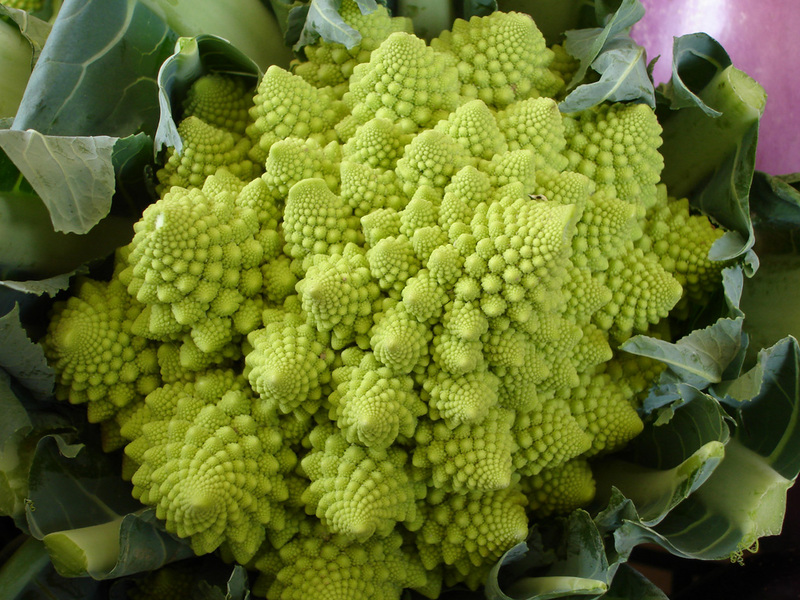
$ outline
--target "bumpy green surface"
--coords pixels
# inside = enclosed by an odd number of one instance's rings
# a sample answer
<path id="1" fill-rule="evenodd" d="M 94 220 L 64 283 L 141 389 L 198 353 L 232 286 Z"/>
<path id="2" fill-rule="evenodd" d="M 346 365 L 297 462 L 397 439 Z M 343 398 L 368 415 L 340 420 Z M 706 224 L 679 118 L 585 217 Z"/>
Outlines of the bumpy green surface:
<path id="1" fill-rule="evenodd" d="M 444 584 L 476 587 L 502 552 L 525 538 L 530 522 L 589 503 L 595 490 L 589 458 L 622 448 L 643 429 L 637 411 L 642 395 L 661 370 L 653 362 L 623 357 L 617 346 L 636 332 L 665 334 L 664 320 L 691 302 L 703 302 L 719 280 L 721 264 L 707 260 L 707 249 L 721 233 L 659 185 L 661 129 L 652 110 L 643 105 L 610 104 L 563 116 L 555 104 L 570 62 L 546 47 L 527 16 L 498 14 L 457 24 L 431 45 L 382 21 L 384 42 L 349 54 L 321 43 L 306 52 L 317 64 L 288 71 L 271 67 L 259 82 L 243 137 L 232 89 L 214 83 L 183 130 L 191 149 L 192 121 L 214 120 L 224 106 L 258 171 L 242 176 L 231 164 L 204 178 L 204 165 L 192 181 L 174 186 L 144 212 L 129 246 L 120 251 L 112 283 L 87 283 L 58 308 L 45 344 L 60 379 L 58 396 L 87 404 L 120 446 L 127 442 L 124 474 L 132 479 L 136 495 L 199 553 L 215 550 L 262 572 L 256 591 L 272 600 L 317 597 L 329 600 L 398 599 L 404 587 L 435 597 Z M 117 380 L 106 372 L 124 362 Z"/>

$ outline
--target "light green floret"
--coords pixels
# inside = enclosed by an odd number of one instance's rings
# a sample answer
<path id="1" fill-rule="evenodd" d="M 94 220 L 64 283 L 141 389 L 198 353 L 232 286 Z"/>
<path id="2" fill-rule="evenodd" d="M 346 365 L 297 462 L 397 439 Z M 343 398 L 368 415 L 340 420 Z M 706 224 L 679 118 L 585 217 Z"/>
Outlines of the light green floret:
<path id="1" fill-rule="evenodd" d="M 589 450 L 591 446 L 591 438 L 581 428 L 578 422 L 572 415 L 568 404 L 562 400 L 554 398 L 536 404 L 532 410 L 517 412 L 512 431 L 516 444 L 513 459 L 515 471 L 525 476 L 536 475 L 544 469 L 556 468 Z"/>
<path id="2" fill-rule="evenodd" d="M 391 535 L 398 523 L 405 522 L 411 529 L 420 519 L 415 502 L 425 494 L 425 485 L 411 480 L 406 469 L 409 454 L 399 446 L 377 449 L 349 443 L 335 426 L 320 425 L 308 436 L 313 448 L 301 461 L 302 470 L 311 481 L 302 498 L 308 514 L 315 514 L 331 532 L 347 535 L 362 541 Z"/>
<path id="3" fill-rule="evenodd" d="M 662 130 L 654 111 L 645 104 L 617 103 L 604 103 L 578 113 L 564 116 L 565 134 L 567 141 L 566 153 L 570 162 L 569 168 L 585 175 L 596 182 L 598 189 L 638 206 L 640 216 L 656 203 L 656 185 L 659 181 L 664 162 L 658 150 L 662 143 L 661 134 Z"/>
<path id="4" fill-rule="evenodd" d="M 478 159 L 491 160 L 494 155 L 506 152 L 508 148 L 495 116 L 483 101 L 479 99 L 475 99 L 462 104 L 450 115 L 446 121 L 441 121 L 433 128 L 444 133 L 457 142 L 473 157 Z"/>
<path id="5" fill-rule="evenodd" d="M 612 300 L 613 294 L 609 288 L 603 284 L 601 278 L 594 276 L 593 272 L 585 267 L 580 267 L 572 263 L 567 268 L 567 275 L 563 289 L 566 300 L 564 306 L 563 315 L 577 325 L 584 326 L 590 323 L 596 313 Z"/>
<path id="6" fill-rule="evenodd" d="M 555 55 L 546 46 L 544 38 L 529 15 L 516 12 L 496 12 L 486 17 L 473 17 L 468 21 L 456 19 L 449 31 L 445 31 L 430 43 L 434 49 L 454 54 L 457 58 L 460 93 L 467 98 L 480 98 L 490 107 L 503 108 L 517 100 L 542 96 L 553 97 L 564 85 L 563 80 L 549 69 Z"/>
<path id="7" fill-rule="evenodd" d="M 609 331 L 610 335 L 618 342 L 624 341 L 635 332 L 644 332 L 651 326 L 666 318 L 682 297 L 683 289 L 680 283 L 662 267 L 657 257 L 651 254 L 646 254 L 639 248 L 633 248 L 611 261 L 605 275 L 605 285 L 612 291 L 612 298 L 595 316 L 595 323 L 602 329 Z"/>
<path id="8" fill-rule="evenodd" d="M 528 523 L 525 508 L 527 500 L 518 487 L 513 485 L 505 489 L 487 492 L 448 493 L 440 489 L 430 491 L 422 505 L 425 518 L 423 526 L 415 536 L 417 550 L 426 569 L 433 571 L 440 565 L 445 565 L 457 579 L 463 579 L 476 570 L 485 571 L 497 561 L 505 551 L 525 539 L 528 532 Z"/>
<path id="9" fill-rule="evenodd" d="M 337 370 L 337 378 L 343 379 L 329 399 L 332 407 L 330 413 L 331 420 L 335 421 L 348 442 L 379 450 L 386 449 L 397 441 L 404 442 L 412 438 L 419 417 L 427 413 L 427 406 L 423 403 L 414 387 L 414 381 L 408 376 L 381 364 L 373 354 L 367 352 L 358 367 L 343 367 Z"/>
<path id="10" fill-rule="evenodd" d="M 441 199 L 441 194 L 430 186 L 424 185 L 417 188 L 410 200 L 399 214 L 400 221 L 399 232 L 411 239 L 418 230 L 427 227 L 438 227 L 439 214 L 438 209 Z"/>
<path id="11" fill-rule="evenodd" d="M 316 140 L 291 137 L 274 143 L 270 148 L 264 167 L 264 173 L 261 177 L 271 192 L 275 201 L 279 206 L 283 204 L 292 186 L 304 179 L 315 178 L 324 180 L 331 191 L 337 192 L 339 187 L 339 173 L 340 151 L 338 143 L 332 142 L 323 148 Z"/>
<path id="12" fill-rule="evenodd" d="M 447 290 L 436 281 L 427 269 L 421 269 L 415 276 L 409 279 L 402 292 L 402 302 L 408 313 L 421 322 L 437 319 L 442 313 L 444 307 L 449 300 Z"/>
<path id="13" fill-rule="evenodd" d="M 596 187 L 594 183 L 584 175 L 570 171 L 564 171 L 558 172 L 546 169 L 536 172 L 536 184 L 534 190 L 534 196 L 540 196 L 549 201 L 566 205 L 574 205 L 576 209 L 576 217 L 581 215 Z"/>
<path id="14" fill-rule="evenodd" d="M 581 383 L 574 387 L 569 401 L 571 411 L 581 428 L 591 439 L 591 447 L 583 456 L 588 457 L 621 449 L 642 431 L 643 424 L 634 406 L 634 397 L 631 389 L 608 374 L 608 373 L 589 371 L 581 377 Z"/>
<path id="15" fill-rule="evenodd" d="M 499 380 L 489 369 L 479 367 L 463 374 L 455 374 L 442 370 L 430 369 L 423 386 L 428 393 L 427 401 L 431 417 L 444 420 L 448 427 L 454 428 L 462 423 L 475 424 L 479 423 L 487 417 L 491 408 L 497 405 Z"/>
<path id="16" fill-rule="evenodd" d="M 264 256 L 264 249 L 255 236 L 261 231 L 257 213 L 251 209 L 238 206 L 235 195 L 225 192 L 212 195 L 196 188 L 189 190 L 175 187 L 161 199 L 145 209 L 141 220 L 134 225 L 134 235 L 127 258 L 128 267 L 120 273 L 120 279 L 128 286 L 128 291 L 147 307 L 138 320 L 149 337 L 169 342 L 185 333 L 190 333 L 193 343 L 203 352 L 211 353 L 219 350 L 231 341 L 235 334 L 247 334 L 248 330 L 237 330 L 237 313 L 258 300 L 263 284 L 260 265 Z M 247 318 L 241 324 L 251 327 L 258 324 Z"/>
<path id="17" fill-rule="evenodd" d="M 376 302 L 380 295 L 380 289 L 370 273 L 369 264 L 363 251 L 353 244 L 348 244 L 345 248 L 343 254 L 323 255 L 315 255 L 304 277 L 296 286 L 302 305 L 310 323 L 320 331 L 331 331 L 331 343 L 334 349 L 340 349 L 355 341 L 362 348 L 368 344 L 368 333 L 373 323 L 372 316 Z"/>
<path id="18" fill-rule="evenodd" d="M 250 121 L 249 111 L 253 104 L 253 89 L 247 85 L 244 78 L 227 76 L 219 73 L 211 73 L 202 76 L 193 83 L 189 89 L 183 102 L 183 118 L 194 116 L 209 124 L 221 129 L 243 136 Z"/>
<path id="19" fill-rule="evenodd" d="M 521 365 L 495 369 L 496 373 L 500 378 L 501 383 L 498 392 L 498 404 L 503 407 L 517 411 L 524 412 L 531 410 L 541 402 L 537 387 L 550 375 L 550 367 L 546 359 L 547 355 L 546 351 L 539 351 L 533 343 L 524 345 Z"/>
<path id="20" fill-rule="evenodd" d="M 387 207 L 385 208 L 379 208 L 363 215 L 360 219 L 363 234 L 367 245 L 373 246 L 386 237 L 395 236 L 400 231 L 401 225 L 401 213 L 393 208 Z"/>
<path id="21" fill-rule="evenodd" d="M 245 356 L 245 374 L 254 390 L 266 404 L 267 408 L 285 414 L 292 413 L 300 420 L 304 420 L 315 413 L 322 401 L 326 383 L 330 381 L 330 368 L 334 360 L 334 353 L 329 346 L 329 335 L 319 332 L 310 325 L 304 322 L 301 316 L 288 315 L 284 320 L 267 324 L 264 328 L 251 332 L 247 338 L 252 349 Z"/>
<path id="22" fill-rule="evenodd" d="M 401 127 L 392 121 L 382 118 L 374 118 L 357 128 L 354 134 L 342 147 L 342 154 L 343 158 L 378 169 L 387 170 L 395 169 L 397 162 L 404 152 L 405 146 L 412 141 L 414 135 L 403 131 Z"/>
<path id="23" fill-rule="evenodd" d="M 385 6 L 378 4 L 375 10 L 363 14 L 357 2 L 353 0 L 343 0 L 338 11 L 343 20 L 361 35 L 360 41 L 348 49 L 344 44 L 327 42 L 320 38 L 316 43 L 302 47 L 306 61 L 293 61 L 291 66 L 294 73 L 317 87 L 332 87 L 337 97 L 341 97 L 347 90 L 347 82 L 355 66 L 369 61 L 371 54 L 392 32 L 399 31 L 413 33 L 413 23 L 406 17 L 391 17 Z"/>
<path id="24" fill-rule="evenodd" d="M 253 122 L 247 129 L 247 134 L 253 141 L 255 154 L 254 159 L 266 157 L 272 144 L 282 139 L 293 137 L 303 139 L 312 138 L 323 147 L 338 138 L 333 126 L 349 113 L 348 108 L 338 99 L 330 88 L 316 88 L 300 77 L 289 72 L 276 65 L 272 65 L 267 70 L 258 86 L 254 99 L 254 107 L 249 111 Z"/>
<path id="25" fill-rule="evenodd" d="M 398 373 L 408 374 L 426 366 L 429 361 L 429 345 L 433 334 L 425 323 L 418 320 L 408 313 L 404 305 L 400 301 L 376 316 L 375 324 L 371 332 L 370 344 L 376 358 L 384 365 Z"/>
<path id="26" fill-rule="evenodd" d="M 530 193 L 534 187 L 535 179 L 535 157 L 534 152 L 528 149 L 519 149 L 495 155 L 490 161 L 482 161 L 478 167 L 488 175 L 491 186 L 496 190 L 510 184 L 517 184 L 520 193 Z"/>
<path id="27" fill-rule="evenodd" d="M 375 168 L 345 159 L 340 166 L 341 194 L 342 199 L 351 209 L 355 217 L 359 219 L 386 208 L 394 210 L 401 210 L 409 200 L 402 189 L 402 185 L 394 171 Z"/>
<path id="28" fill-rule="evenodd" d="M 466 204 L 469 209 L 474 210 L 479 204 L 488 202 L 493 192 L 492 185 L 489 175 L 471 165 L 467 165 L 459 170 L 451 179 L 450 183 L 445 188 L 445 196 L 450 193 Z"/>
<path id="29" fill-rule="evenodd" d="M 173 148 L 168 149 L 166 163 L 156 173 L 159 183 L 156 190 L 161 196 L 173 186 L 189 187 L 202 187 L 207 177 L 216 173 L 218 169 L 223 167 L 239 179 L 247 181 L 259 176 L 262 171 L 261 165 L 252 161 L 249 157 L 251 143 L 249 139 L 207 123 L 194 116 L 190 116 L 181 121 L 177 129 L 184 146 L 179 153 Z"/>
<path id="30" fill-rule="evenodd" d="M 323 179 L 317 178 L 299 180 L 289 191 L 284 211 L 283 232 L 286 243 L 283 251 L 296 261 L 296 274 L 301 274 L 305 269 L 303 262 L 308 257 L 341 251 L 348 242 L 359 241 L 350 225 L 350 209 L 344 203 L 341 197 L 334 194 Z"/>
<path id="31" fill-rule="evenodd" d="M 480 280 L 482 288 L 481 305 L 488 317 L 496 317 L 505 314 L 507 308 L 521 308 L 533 302 L 545 310 L 560 297 L 547 284 L 560 287 L 563 276 L 563 266 L 568 256 L 569 244 L 574 231 L 575 205 L 565 205 L 510 195 L 497 202 L 479 206 L 472 223 L 473 233 L 477 241 L 475 252 L 465 260 L 465 272 L 470 276 Z M 528 316 L 527 309 L 515 314 Z"/>
<path id="32" fill-rule="evenodd" d="M 406 236 L 402 235 L 385 237 L 369 248 L 365 254 L 373 277 L 378 283 L 379 287 L 390 296 L 398 298 L 408 279 L 417 273 L 422 266 L 414 251 L 411 242 Z"/>
<path id="33" fill-rule="evenodd" d="M 165 521 L 167 530 L 189 541 L 196 554 L 206 554 L 224 545 L 237 562 L 245 563 L 251 560 L 264 540 L 266 526 L 280 528 L 282 512 L 279 503 L 286 499 L 288 492 L 279 473 L 280 463 L 273 457 L 281 449 L 281 435 L 272 423 L 255 420 L 251 413 L 254 401 L 243 391 L 229 391 L 209 405 L 188 393 L 176 400 L 174 414 L 164 420 L 151 420 L 142 426 L 144 445 L 135 440 L 126 450 L 141 466 L 133 476 L 133 494 L 144 503 L 156 507 L 157 517 Z"/>
<path id="34" fill-rule="evenodd" d="M 559 76 L 566 84 L 553 98 L 561 100 L 573 89 L 568 85 L 580 68 L 580 61 L 568 53 L 562 44 L 553 44 L 550 48 L 554 55 L 553 60 L 549 66 L 550 70 Z M 584 83 L 591 78 L 597 79 L 594 75 L 592 69 L 584 79 Z"/>
<path id="35" fill-rule="evenodd" d="M 445 421 L 420 420 L 415 436 L 416 445 L 413 451 L 413 465 L 429 474 L 428 486 L 456 492 L 488 491 L 506 488 L 510 485 L 513 473 L 512 454 L 515 443 L 511 431 L 514 416 L 512 412 L 493 406 L 484 420 L 478 423 L 463 423 L 452 429 Z"/>
<path id="36" fill-rule="evenodd" d="M 714 261 L 709 258 L 709 253 L 712 246 L 724 233 L 722 229 L 714 226 L 705 215 L 693 214 L 687 198 L 678 200 L 667 196 L 667 191 L 663 185 L 659 185 L 659 197 L 657 205 L 648 213 L 644 234 L 636 243 L 643 251 L 656 257 L 663 268 L 672 275 L 684 288 L 684 296 L 681 302 L 682 308 L 691 301 L 699 305 L 704 304 L 713 292 L 719 288 L 722 269 L 728 265 L 728 261 Z"/>
<path id="37" fill-rule="evenodd" d="M 363 124 L 375 117 L 383 118 L 398 124 L 401 130 L 410 133 L 433 126 L 455 109 L 458 103 L 458 73 L 449 58 L 436 52 L 422 40 L 409 33 L 394 32 L 372 53 L 369 62 L 357 65 L 353 70 L 348 90 L 342 98 L 353 114 L 350 122 L 346 122 L 338 127 L 344 139 L 349 138 L 359 124 Z"/>
<path id="38" fill-rule="evenodd" d="M 572 241 L 573 254 L 572 259 L 575 265 L 596 272 L 605 272 L 609 267 L 609 261 L 617 258 L 627 251 L 630 241 L 642 235 L 637 219 L 637 207 L 631 203 L 623 201 L 605 192 L 595 192 L 587 200 L 579 220 L 576 225 L 576 232 Z"/>
<path id="39" fill-rule="evenodd" d="M 580 383 L 578 368 L 583 366 L 574 362 L 572 357 L 576 346 L 581 341 L 583 330 L 567 318 L 563 318 L 558 313 L 537 312 L 533 313 L 529 321 L 524 324 L 526 331 L 530 334 L 531 342 L 542 359 L 546 366 L 546 376 L 538 383 L 537 390 L 541 398 L 568 395 L 572 389 Z"/>
<path id="40" fill-rule="evenodd" d="M 403 539 L 399 532 L 393 532 L 386 537 L 374 536 L 363 542 L 357 541 L 348 536 L 333 534 L 321 524 L 308 521 L 302 528 L 299 534 L 279 550 L 279 567 L 266 593 L 268 600 L 307 600 L 311 598 L 330 600 L 398 600 L 404 588 L 419 588 L 425 586 L 429 577 L 418 559 L 403 549 Z"/>
<path id="41" fill-rule="evenodd" d="M 470 163 L 471 159 L 468 150 L 447 134 L 435 129 L 429 129 L 414 137 L 399 160 L 395 171 L 402 184 L 403 190 L 407 196 L 413 196 L 420 187 L 425 186 L 432 188 L 440 197 L 456 171 Z"/>
<path id="42" fill-rule="evenodd" d="M 96 423 L 111 419 L 122 408 L 142 398 L 161 384 L 156 345 L 149 340 L 132 332 L 132 325 L 144 307 L 128 295 L 126 287 L 115 278 L 107 283 L 80 277 L 71 297 L 54 305 L 47 331 L 42 343 L 47 360 L 57 374 L 55 392 L 56 398 L 75 404 L 87 403 L 87 415 L 89 422 Z"/>
<path id="43" fill-rule="evenodd" d="M 524 99 L 510 105 L 496 114 L 496 122 L 504 137 L 510 150 L 524 149 L 533 150 L 536 170 L 550 169 L 560 172 L 566 169 L 569 162 L 564 153 L 566 142 L 562 116 L 555 101 L 548 97 Z"/>
<path id="44" fill-rule="evenodd" d="M 587 506 L 594 498 L 596 490 L 596 484 L 588 461 L 579 457 L 552 469 L 547 469 L 531 477 L 523 477 L 520 486 L 529 503 L 528 509 L 536 518 L 542 518 L 554 515 L 565 515 L 578 508 Z"/>

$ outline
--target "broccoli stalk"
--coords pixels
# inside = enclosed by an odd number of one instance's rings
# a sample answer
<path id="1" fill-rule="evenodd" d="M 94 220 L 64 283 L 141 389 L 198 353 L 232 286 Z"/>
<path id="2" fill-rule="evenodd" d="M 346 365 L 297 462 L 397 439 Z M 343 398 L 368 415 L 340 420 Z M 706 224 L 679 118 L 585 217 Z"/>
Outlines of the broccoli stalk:
<path id="1" fill-rule="evenodd" d="M 118 559 L 120 548 L 120 527 L 122 523 L 123 516 L 103 524 L 51 533 L 44 536 L 43 542 L 57 571 L 62 575 L 68 577 L 82 576 L 88 573 L 97 575 L 107 573 L 112 570 Z"/>
<path id="2" fill-rule="evenodd" d="M 661 150 L 665 163 L 662 179 L 674 197 L 685 197 L 713 173 L 714 169 L 740 145 L 748 132 L 757 125 L 765 107 L 766 95 L 760 84 L 742 71 L 732 66 L 722 69 L 697 95 L 706 105 L 723 114 L 715 118 L 710 117 L 699 108 L 686 108 L 670 114 L 663 122 L 663 145 Z"/>

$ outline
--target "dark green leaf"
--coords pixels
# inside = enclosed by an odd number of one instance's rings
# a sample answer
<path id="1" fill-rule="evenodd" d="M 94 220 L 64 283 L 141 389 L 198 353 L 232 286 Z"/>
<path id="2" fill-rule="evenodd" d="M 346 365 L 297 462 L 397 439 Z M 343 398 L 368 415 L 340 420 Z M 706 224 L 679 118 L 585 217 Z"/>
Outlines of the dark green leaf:
<path id="1" fill-rule="evenodd" d="M 544 526 L 553 529 L 543 533 L 534 528 L 527 543 L 519 544 L 504 554 L 489 574 L 485 587 L 486 597 L 490 600 L 547 600 L 557 598 L 597 598 L 608 590 L 609 569 L 604 546 L 599 530 L 587 512 L 582 510 L 575 510 L 561 524 L 551 523 Z"/>
<path id="2" fill-rule="evenodd" d="M 602 27 L 566 31 L 565 50 L 580 61 L 580 67 L 568 85 L 568 89 L 572 89 L 582 81 L 589 69 L 613 39 L 627 31 L 644 16 L 644 8 L 639 0 L 623 0 L 618 9 L 607 17 Z"/>
<path id="3" fill-rule="evenodd" d="M 463 0 L 461 14 L 461 18 L 468 20 L 474 16 L 482 17 L 490 14 L 498 9 L 498 5 L 497 0 Z"/>
<path id="4" fill-rule="evenodd" d="M 694 33 L 675 38 L 673 49 L 672 76 L 669 82 L 658 89 L 660 100 L 668 105 L 673 110 L 690 107 L 698 107 L 707 115 L 713 117 L 720 116 L 720 112 L 706 104 L 698 95 L 715 76 L 731 64 L 729 56 L 718 42 L 705 33 Z"/>
<path id="5" fill-rule="evenodd" d="M 602 52 L 592 64 L 592 68 L 602 75 L 597 82 L 581 85 L 571 92 L 559 106 L 560 111 L 567 113 L 577 112 L 604 102 L 640 101 L 654 107 L 655 101 L 653 85 L 647 70 L 644 49 L 626 35 L 615 38 L 607 43 Z"/>
<path id="6" fill-rule="evenodd" d="M 86 234 L 55 232 L 48 209 L 5 153 L 0 152 L 0 279 L 7 280 L 4 284 L 36 294 L 55 291 L 62 283 L 50 278 L 73 272 L 84 263 L 107 255 L 115 248 L 127 242 L 132 234 L 133 216 L 111 215 L 102 220 Z M 116 196 L 133 195 L 139 202 L 148 195 L 135 192 L 133 162 L 126 158 L 126 163 L 119 166 L 119 184 Z M 112 159 L 117 161 L 117 154 L 125 155 L 117 150 L 123 148 L 127 138 L 115 144 Z M 150 146 L 146 150 L 147 161 L 152 160 L 152 150 Z M 136 213 L 131 209 L 125 213 Z M 142 163 L 138 168 L 145 169 Z"/>
<path id="7" fill-rule="evenodd" d="M 758 134 L 757 122 L 747 132 L 735 149 L 716 170 L 705 187 L 692 198 L 692 203 L 705 213 L 713 216 L 728 232 L 714 244 L 709 255 L 712 260 L 724 261 L 742 257 L 751 250 L 755 241 L 754 232 L 749 209 L 749 193 L 754 171 L 756 146 Z"/>
<path id="8" fill-rule="evenodd" d="M 14 122 L 14 129 L 23 130 L 33 129 L 43 134 L 56 136 L 105 136 L 124 137 L 141 131 L 154 132 L 158 120 L 157 87 L 156 77 L 162 62 L 172 51 L 176 36 L 157 15 L 140 3 L 123 0 L 66 0 L 33 72 L 21 106 Z"/>
<path id="9" fill-rule="evenodd" d="M 660 522 L 705 482 L 721 462 L 729 435 L 723 411 L 714 399 L 688 386 L 683 386 L 681 401 L 678 405 L 669 408 L 668 419 L 660 419 L 648 424 L 642 434 L 635 439 L 623 454 L 599 461 L 594 469 L 598 487 L 598 502 L 610 502 L 613 498 L 612 490 L 616 489 L 633 502 L 637 516 L 643 525 L 651 526 Z"/>
<path id="10" fill-rule="evenodd" d="M 760 171 L 755 171 L 750 191 L 750 207 L 758 226 L 763 228 L 796 230 L 800 223 L 800 190 L 784 177 L 773 176 Z"/>
<path id="11" fill-rule="evenodd" d="M 285 27 L 284 36 L 285 43 L 293 48 L 298 47 L 298 42 L 302 33 L 308 16 L 309 4 L 295 2 L 289 10 Z"/>
<path id="12" fill-rule="evenodd" d="M 736 438 L 745 446 L 763 457 L 770 466 L 787 479 L 794 479 L 800 471 L 800 384 L 800 348 L 795 338 L 785 338 L 774 346 L 760 352 L 758 366 L 754 369 L 761 379 L 758 393 L 752 398 L 737 396 L 734 415 L 737 422 Z"/>
<path id="13" fill-rule="evenodd" d="M 695 330 L 674 343 L 643 335 L 635 336 L 621 345 L 621 349 L 630 353 L 655 359 L 667 364 L 674 375 L 675 380 L 702 388 L 711 383 L 716 383 L 722 380 L 722 376 L 728 366 L 739 354 L 742 344 L 742 318 L 723 318 L 707 328 Z"/>
<path id="14" fill-rule="evenodd" d="M 136 573 L 152 571 L 172 562 L 195 555 L 186 543 L 166 533 L 155 517 L 153 508 L 115 518 L 99 524 L 76 529 L 53 532 L 44 536 L 43 541 L 57 570 L 66 577 L 81 577 L 90 576 L 96 580 L 112 579 Z"/>
<path id="15" fill-rule="evenodd" d="M 6 444 L 13 437 L 28 433 L 33 427 L 27 412 L 12 390 L 10 377 L 4 370 L 0 370 L 0 413 L 4 416 L 0 423 L 0 454 L 4 453 Z"/>
<path id="16" fill-rule="evenodd" d="M 603 600 L 668 600 L 667 595 L 658 587 L 641 573 L 628 565 L 622 564 L 616 572 L 609 592 L 603 596 Z"/>
<path id="17" fill-rule="evenodd" d="M 35 537 L 41 538 L 50 533 L 104 523 L 142 508 L 131 496 L 130 485 L 120 478 L 120 468 L 118 457 L 105 454 L 92 444 L 84 448 L 59 446 L 58 439 L 48 436 L 39 441 L 30 471 L 27 517 L 30 530 Z"/>
<path id="18" fill-rule="evenodd" d="M 727 391 L 726 401 L 732 408 L 735 424 L 735 435 L 724 445 L 725 455 L 722 461 L 699 487 L 655 524 L 629 517 L 614 533 L 616 548 L 622 551 L 644 541 L 658 543 L 677 556 L 705 559 L 738 558 L 762 536 L 777 534 L 781 528 L 786 506 L 786 493 L 800 470 L 800 433 L 798 427 L 800 392 L 800 351 L 796 340 L 788 338 L 761 354 L 759 365 L 728 386 L 718 386 L 718 392 Z M 676 447 L 675 443 L 664 440 L 653 444 L 653 448 Z M 676 418 L 685 407 L 675 411 Z M 665 427 L 673 426 L 673 419 Z"/>
<path id="19" fill-rule="evenodd" d="M 19 316 L 19 307 L 15 305 L 11 311 L 0 318 L 0 366 L 10 375 L 37 397 L 45 397 L 51 395 L 54 385 L 54 373 L 47 364 L 42 347 L 31 341 L 21 324 Z"/>

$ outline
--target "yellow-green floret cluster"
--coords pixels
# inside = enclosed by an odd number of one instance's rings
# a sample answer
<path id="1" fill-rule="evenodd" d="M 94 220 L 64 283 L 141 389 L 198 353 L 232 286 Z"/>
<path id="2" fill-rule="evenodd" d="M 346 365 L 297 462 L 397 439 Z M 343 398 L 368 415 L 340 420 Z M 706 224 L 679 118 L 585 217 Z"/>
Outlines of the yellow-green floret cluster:
<path id="1" fill-rule="evenodd" d="M 364 16 L 346 1 L 341 10 L 365 36 L 359 48 L 349 50 L 319 41 L 291 71 L 271 66 L 247 99 L 241 84 L 207 76 L 192 89 L 180 128 L 184 152 L 171 154 L 161 174 L 161 197 L 144 211 L 129 245 L 119 250 L 111 282 L 81 280 L 70 300 L 57 304 L 44 345 L 58 377 L 57 397 L 89 406 L 90 420 L 102 422 L 111 448 L 125 447 L 124 471 L 138 498 L 199 554 L 216 551 L 261 573 L 255 592 L 270 599 L 397 600 L 408 587 L 434 599 L 445 585 L 478 588 L 501 554 L 525 538 L 532 522 L 585 505 L 594 496 L 593 459 L 624 447 L 643 427 L 638 411 L 643 394 L 662 371 L 658 363 L 624 355 L 618 345 L 637 333 L 669 334 L 664 320 L 708 298 L 719 285 L 722 265 L 708 259 L 709 247 L 722 233 L 661 186 L 661 128 L 652 109 L 642 104 L 607 103 L 575 114 L 560 114 L 557 103 L 568 65 L 561 49 L 549 49 L 529 16 L 504 12 L 457 23 L 429 45 L 381 10 Z"/>

